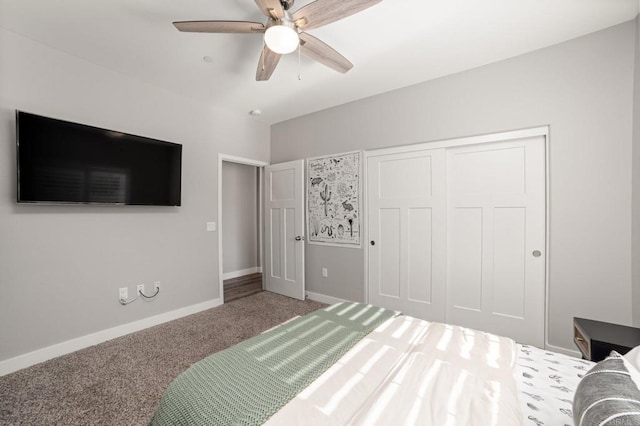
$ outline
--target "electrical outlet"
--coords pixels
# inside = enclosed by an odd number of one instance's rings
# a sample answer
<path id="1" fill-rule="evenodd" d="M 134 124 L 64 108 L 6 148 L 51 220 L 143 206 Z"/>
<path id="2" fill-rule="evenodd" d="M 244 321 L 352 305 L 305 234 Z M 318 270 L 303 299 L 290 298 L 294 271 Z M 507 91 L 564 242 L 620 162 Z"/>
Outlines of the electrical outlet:
<path id="1" fill-rule="evenodd" d="M 144 293 L 144 284 L 141 284 L 137 285 L 137 295 L 143 293 Z"/>
<path id="2" fill-rule="evenodd" d="M 328 277 L 328 269 L 326 268 L 322 268 L 322 277 Z"/>
<path id="3" fill-rule="evenodd" d="M 153 285 L 153 289 L 155 293 L 159 288 L 160 290 L 161 283 L 160 281 L 155 281 Z"/>
<path id="4" fill-rule="evenodd" d="M 126 300 L 128 297 L 128 288 L 126 287 L 122 287 L 124 288 L 119 288 L 119 299 L 122 300 Z"/>

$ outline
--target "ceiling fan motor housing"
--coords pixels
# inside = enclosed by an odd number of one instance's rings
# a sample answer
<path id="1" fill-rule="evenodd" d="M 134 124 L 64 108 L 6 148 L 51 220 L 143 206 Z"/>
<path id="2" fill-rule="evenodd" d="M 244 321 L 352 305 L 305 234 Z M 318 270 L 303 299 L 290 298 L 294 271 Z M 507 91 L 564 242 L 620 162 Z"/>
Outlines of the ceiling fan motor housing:
<path id="1" fill-rule="evenodd" d="M 285 11 L 291 9 L 289 8 L 293 6 L 295 0 L 280 0 L 280 2 L 282 6 Z"/>

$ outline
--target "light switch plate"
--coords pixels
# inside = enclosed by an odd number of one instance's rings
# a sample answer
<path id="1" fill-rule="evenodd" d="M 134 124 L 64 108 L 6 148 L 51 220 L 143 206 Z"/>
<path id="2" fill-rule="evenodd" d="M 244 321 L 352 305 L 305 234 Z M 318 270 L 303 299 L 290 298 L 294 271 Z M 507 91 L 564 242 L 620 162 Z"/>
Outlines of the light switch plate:
<path id="1" fill-rule="evenodd" d="M 206 228 L 208 232 L 215 232 L 216 230 L 216 222 L 207 222 L 206 224 Z"/>

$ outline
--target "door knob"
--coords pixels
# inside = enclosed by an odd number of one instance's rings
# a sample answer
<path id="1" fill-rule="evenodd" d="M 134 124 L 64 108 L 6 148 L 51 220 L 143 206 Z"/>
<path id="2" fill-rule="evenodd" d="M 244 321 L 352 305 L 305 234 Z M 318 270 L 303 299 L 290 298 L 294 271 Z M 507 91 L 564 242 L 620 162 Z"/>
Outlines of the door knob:
<path id="1" fill-rule="evenodd" d="M 374 246 L 375 245 L 375 241 L 371 240 L 373 241 L 370 241 L 371 246 Z"/>
<path id="2" fill-rule="evenodd" d="M 541 251 L 537 250 L 534 250 L 532 253 L 533 256 L 536 257 L 540 257 L 541 255 Z"/>
<path id="3" fill-rule="evenodd" d="M 296 236 L 295 239 L 295 241 L 300 241 L 305 240 L 305 237 L 303 236 Z"/>

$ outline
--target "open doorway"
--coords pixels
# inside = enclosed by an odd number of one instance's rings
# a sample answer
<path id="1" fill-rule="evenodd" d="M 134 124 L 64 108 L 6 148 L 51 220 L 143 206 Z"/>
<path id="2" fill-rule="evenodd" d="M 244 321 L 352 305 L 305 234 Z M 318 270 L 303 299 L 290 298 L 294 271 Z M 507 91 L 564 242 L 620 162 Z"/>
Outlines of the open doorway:
<path id="1" fill-rule="evenodd" d="M 219 155 L 219 192 L 218 196 L 219 246 L 219 265 L 220 293 L 225 303 L 243 297 L 263 291 L 262 267 L 263 263 L 262 242 L 262 168 L 266 163 L 229 156 Z"/>

